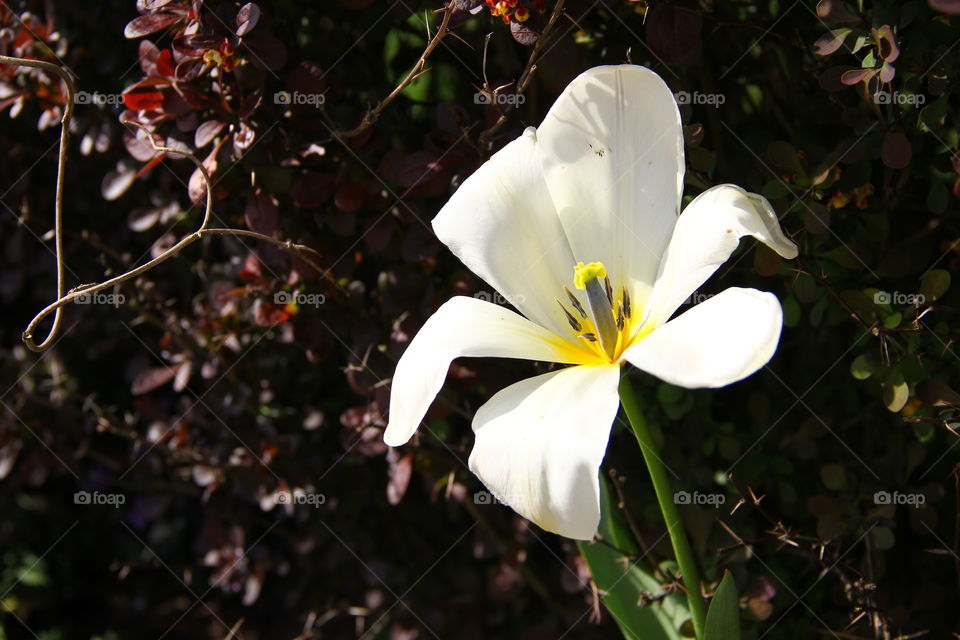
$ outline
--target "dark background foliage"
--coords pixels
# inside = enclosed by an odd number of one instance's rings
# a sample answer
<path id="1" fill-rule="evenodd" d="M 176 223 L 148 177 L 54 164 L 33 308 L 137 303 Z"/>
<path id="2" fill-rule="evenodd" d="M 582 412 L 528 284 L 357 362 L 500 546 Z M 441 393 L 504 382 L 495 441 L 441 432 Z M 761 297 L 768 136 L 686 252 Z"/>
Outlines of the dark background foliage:
<path id="1" fill-rule="evenodd" d="M 710 185 L 731 181 L 770 197 L 801 251 L 789 264 L 749 240 L 691 302 L 736 284 L 774 291 L 783 302 L 786 321 L 780 348 L 770 365 L 746 381 L 718 391 L 686 391 L 638 375 L 649 417 L 658 424 L 679 490 L 724 495 L 723 505 L 689 505 L 684 512 L 711 585 L 729 568 L 739 584 L 747 638 L 952 638 L 958 627 L 957 350 L 959 298 L 949 279 L 960 263 L 957 92 L 960 57 L 957 2 L 640 2 L 569 0 L 550 29 L 556 1 L 519 3 L 531 16 L 492 17 L 484 3 L 462 0 L 435 45 L 440 3 L 357 0 L 264 3 L 121 0 L 79 2 L 0 2 L 0 53 L 62 62 L 75 72 L 80 90 L 65 181 L 64 251 L 68 288 L 114 275 L 157 254 L 200 224 L 204 187 L 187 159 L 157 154 L 130 123 L 139 122 L 167 145 L 196 152 L 213 174 L 216 223 L 306 244 L 322 255 L 323 278 L 303 257 L 247 237 L 208 237 L 113 292 L 120 304 L 67 305 L 61 335 L 44 355 L 27 351 L 19 336 L 33 315 L 56 298 L 52 234 L 57 135 L 65 95 L 53 75 L 1 67 L 0 300 L 1 638 L 617 638 L 617 628 L 599 606 L 575 547 L 484 501 L 466 466 L 472 413 L 492 392 L 540 367 L 526 363 L 459 360 L 415 443 L 391 452 L 380 442 L 394 362 L 427 316 L 452 294 L 495 296 L 433 237 L 428 222 L 458 183 L 496 149 L 540 118 L 569 79 L 592 65 L 630 61 L 657 69 L 684 103 L 688 199 Z M 625 498 L 623 508 L 648 543 L 664 530 L 630 430 L 615 426 L 606 463 Z M 391 95 L 427 48 L 426 73 Z M 76 504 L 80 493 L 123 497 L 123 504 Z M 313 497 L 315 504 L 277 503 L 291 495 Z M 670 558 L 664 541 L 650 557 Z"/>

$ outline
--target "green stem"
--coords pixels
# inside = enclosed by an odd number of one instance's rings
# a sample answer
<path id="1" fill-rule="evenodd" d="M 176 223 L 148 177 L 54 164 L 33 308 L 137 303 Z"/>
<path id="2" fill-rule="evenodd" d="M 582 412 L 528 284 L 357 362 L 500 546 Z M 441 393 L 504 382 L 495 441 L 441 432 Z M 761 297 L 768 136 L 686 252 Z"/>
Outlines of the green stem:
<path id="1" fill-rule="evenodd" d="M 702 595 L 699 575 L 691 548 L 688 541 L 672 490 L 666 467 L 658 455 L 657 448 L 643 414 L 642 408 L 625 371 L 620 378 L 619 392 L 620 400 L 637 439 L 652 480 L 659 505 L 665 521 L 686 592 L 696 637 L 699 640 L 703 638 L 706 612 L 706 606 Z"/>

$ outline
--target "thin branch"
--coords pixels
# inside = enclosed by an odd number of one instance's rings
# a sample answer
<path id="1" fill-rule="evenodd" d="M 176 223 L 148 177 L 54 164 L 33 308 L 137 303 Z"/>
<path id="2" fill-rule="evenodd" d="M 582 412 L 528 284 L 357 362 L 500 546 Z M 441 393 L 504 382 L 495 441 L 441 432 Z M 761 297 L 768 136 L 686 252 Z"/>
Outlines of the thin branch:
<path id="1" fill-rule="evenodd" d="M 443 13 L 443 18 L 436 32 L 429 41 L 417 62 L 399 84 L 382 100 L 374 107 L 365 113 L 359 125 L 347 131 L 337 132 L 337 136 L 343 138 L 351 138 L 362 134 L 376 122 L 383 111 L 388 106 L 414 81 L 429 71 L 425 67 L 429 57 L 447 34 L 450 20 L 457 10 L 454 5 L 448 5 L 438 11 Z"/>
<path id="2" fill-rule="evenodd" d="M 55 197 L 55 216 L 54 229 L 57 287 L 57 297 L 62 299 L 64 292 L 64 266 L 62 252 L 62 223 L 63 177 L 67 157 L 69 136 L 69 122 L 72 117 L 75 100 L 75 84 L 71 73 L 65 68 L 49 62 L 0 55 L 0 63 L 41 69 L 55 74 L 62 79 L 67 94 L 61 124 Z M 42 351 L 50 346 L 60 328 L 62 320 L 62 309 L 57 307 L 52 326 L 46 338 L 38 346 L 31 337 L 24 336 L 24 340 L 32 351 Z"/>

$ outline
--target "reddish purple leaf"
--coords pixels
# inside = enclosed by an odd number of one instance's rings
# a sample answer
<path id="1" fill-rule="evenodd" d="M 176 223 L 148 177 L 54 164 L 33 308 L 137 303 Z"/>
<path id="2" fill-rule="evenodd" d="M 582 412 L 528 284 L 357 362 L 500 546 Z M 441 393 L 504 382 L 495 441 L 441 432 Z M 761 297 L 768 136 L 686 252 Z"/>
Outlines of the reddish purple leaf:
<path id="1" fill-rule="evenodd" d="M 213 140 L 220 132 L 224 128 L 225 123 L 215 120 L 209 120 L 199 125 L 195 132 L 195 139 L 194 141 L 196 148 L 203 148 Z"/>
<path id="2" fill-rule="evenodd" d="M 247 34 L 256 26 L 259 21 L 261 13 L 259 6 L 255 3 L 251 2 L 244 5 L 239 11 L 236 18 L 236 24 L 237 26 L 236 35 L 241 37 Z"/>
<path id="3" fill-rule="evenodd" d="M 334 202 L 336 207 L 345 212 L 354 212 L 358 210 L 363 206 L 365 199 L 364 183 L 360 182 L 350 182 L 339 187 L 335 195 Z"/>
<path id="4" fill-rule="evenodd" d="M 838 28 L 827 32 L 820 37 L 814 44 L 814 50 L 817 55 L 825 56 L 836 52 L 843 44 L 845 40 L 852 32 L 852 28 Z"/>
<path id="5" fill-rule="evenodd" d="M 160 53 L 160 49 L 155 44 L 149 40 L 143 40 L 139 45 L 138 53 L 139 57 L 139 61 L 141 69 L 145 75 L 150 76 L 157 75 L 156 60 Z"/>
<path id="6" fill-rule="evenodd" d="M 855 22 L 859 22 L 860 18 L 849 10 L 841 0 L 820 0 L 816 6 L 817 15 L 826 22 L 840 23 Z"/>
<path id="7" fill-rule="evenodd" d="M 335 186 L 335 179 L 330 175 L 317 172 L 307 172 L 296 179 L 291 190 L 291 195 L 295 204 L 300 207 L 312 208 L 319 207 L 332 196 Z"/>
<path id="8" fill-rule="evenodd" d="M 900 56 L 900 49 L 892 29 L 889 25 L 884 25 L 877 29 L 872 30 L 874 38 L 880 45 L 880 57 L 886 62 L 892 63 Z"/>
<path id="9" fill-rule="evenodd" d="M 949 15 L 960 15 L 960 0 L 929 0 L 929 5 L 936 10 Z"/>
<path id="10" fill-rule="evenodd" d="M 912 157 L 912 146 L 907 136 L 901 132 L 889 132 L 885 134 L 881 154 L 881 159 L 886 166 L 893 169 L 903 169 L 909 165 Z"/>
<path id="11" fill-rule="evenodd" d="M 181 365 L 165 366 L 145 369 L 139 372 L 135 377 L 131 385 L 131 395 L 141 395 L 153 390 L 173 380 L 180 366 Z"/>
<path id="12" fill-rule="evenodd" d="M 391 449 L 388 453 L 387 457 L 389 466 L 388 468 L 389 480 L 386 491 L 389 504 L 394 505 L 399 504 L 406 492 L 408 488 L 412 473 L 413 463 L 413 454 L 409 453 L 401 457 L 397 453 L 397 449 Z"/>
<path id="13" fill-rule="evenodd" d="M 843 84 L 848 86 L 852 86 L 864 81 L 868 80 L 877 73 L 876 69 L 868 68 L 870 69 L 853 69 L 845 72 L 841 75 L 840 79 Z"/>
<path id="14" fill-rule="evenodd" d="M 283 67 L 287 60 L 287 52 L 283 42 L 273 36 L 261 34 L 244 40 L 243 45 L 251 63 L 262 69 L 272 71 Z"/>
<path id="15" fill-rule="evenodd" d="M 131 39 L 137 38 L 157 32 L 167 28 L 180 20 L 183 16 L 173 13 L 153 13 L 140 16 L 130 21 L 126 26 L 124 30 L 124 34 L 126 38 Z"/>
<path id="16" fill-rule="evenodd" d="M 246 224 L 249 229 L 255 232 L 270 236 L 278 229 L 279 223 L 279 214 L 277 206 L 268 195 L 261 193 L 256 193 L 250 197 L 247 201 L 244 214 Z"/>

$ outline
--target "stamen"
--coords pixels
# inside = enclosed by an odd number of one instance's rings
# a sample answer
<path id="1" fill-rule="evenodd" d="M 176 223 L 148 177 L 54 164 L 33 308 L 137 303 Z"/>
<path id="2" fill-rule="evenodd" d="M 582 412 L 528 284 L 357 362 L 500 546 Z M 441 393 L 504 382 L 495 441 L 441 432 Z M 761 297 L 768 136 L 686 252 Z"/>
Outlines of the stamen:
<path id="1" fill-rule="evenodd" d="M 563 287 L 564 291 L 567 295 L 571 303 L 584 320 L 588 317 L 586 312 L 580 302 L 565 285 Z"/>
<path id="2" fill-rule="evenodd" d="M 622 303 L 624 316 L 628 319 L 630 319 L 632 314 L 631 311 L 631 304 L 629 292 L 628 288 L 624 285 L 622 288 Z"/>
<path id="3" fill-rule="evenodd" d="M 613 303 L 613 296 L 611 284 L 608 276 L 604 275 L 604 287 L 607 298 L 611 307 L 612 307 Z"/>
<path id="4" fill-rule="evenodd" d="M 625 325 L 624 312 L 623 306 L 622 302 L 618 304 L 616 323 L 618 331 L 622 331 Z"/>
<path id="5" fill-rule="evenodd" d="M 591 342 L 596 342 L 597 340 L 597 336 L 593 333 L 588 333 L 582 333 L 577 337 L 585 339 Z"/>
<path id="6" fill-rule="evenodd" d="M 609 285 L 605 268 L 601 262 L 594 262 L 587 264 L 580 262 L 574 268 L 574 283 L 577 288 L 586 291 L 594 326 L 596 327 L 601 348 L 612 361 L 616 351 L 618 340 L 618 333 L 608 290 Z M 600 281 L 601 277 L 606 282 L 603 286 Z"/>
<path id="7" fill-rule="evenodd" d="M 582 326 L 578 320 L 557 300 L 556 301 L 563 311 L 569 324 L 574 331 L 578 332 L 582 331 Z"/>

